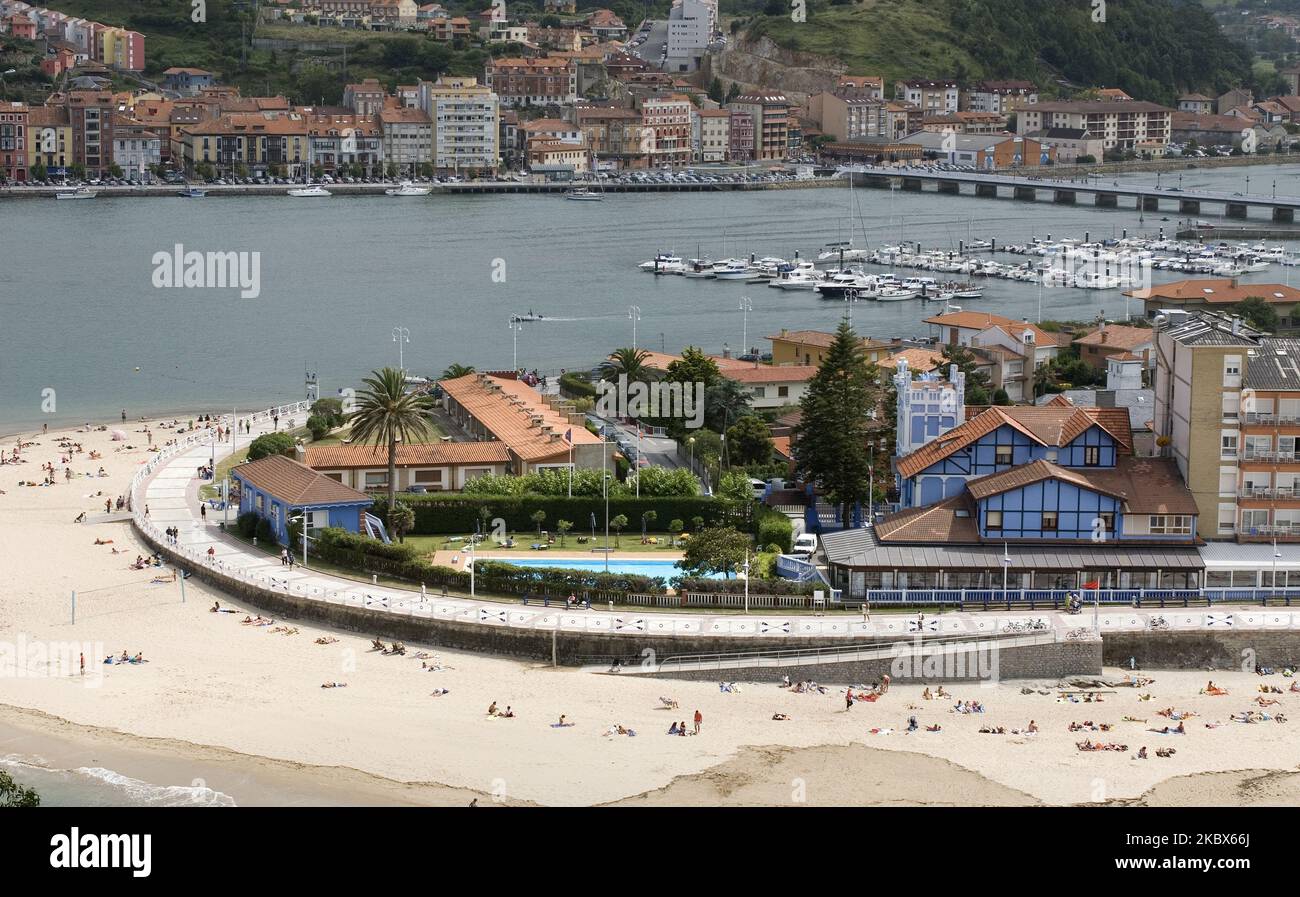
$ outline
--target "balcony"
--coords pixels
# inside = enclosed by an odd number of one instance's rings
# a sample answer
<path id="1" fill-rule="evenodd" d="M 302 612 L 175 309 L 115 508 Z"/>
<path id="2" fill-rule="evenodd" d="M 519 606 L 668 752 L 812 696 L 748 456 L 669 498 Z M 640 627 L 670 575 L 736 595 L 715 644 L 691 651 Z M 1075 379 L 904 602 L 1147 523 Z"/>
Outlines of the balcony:
<path id="1" fill-rule="evenodd" d="M 1248 461 L 1257 461 L 1281 463 L 1293 463 L 1300 459 L 1300 454 L 1295 451 L 1278 451 L 1253 449 L 1247 446 L 1241 453 L 1241 460 Z"/>
<path id="2" fill-rule="evenodd" d="M 1297 499 L 1300 495 L 1294 487 L 1286 486 L 1245 486 L 1240 489 L 1238 497 L 1244 499 L 1283 500 L 1290 500 Z"/>
<path id="3" fill-rule="evenodd" d="M 1255 424 L 1271 426 L 1300 426 L 1300 417 L 1292 415 L 1280 415 L 1270 412 L 1265 413 L 1247 412 L 1244 419 L 1247 424 Z"/>
<path id="4" fill-rule="evenodd" d="M 1238 531 L 1240 541 L 1249 542 L 1271 541 L 1275 539 L 1279 541 L 1294 542 L 1300 542 L 1300 523 L 1283 523 L 1274 525 L 1254 526 L 1241 526 Z"/>

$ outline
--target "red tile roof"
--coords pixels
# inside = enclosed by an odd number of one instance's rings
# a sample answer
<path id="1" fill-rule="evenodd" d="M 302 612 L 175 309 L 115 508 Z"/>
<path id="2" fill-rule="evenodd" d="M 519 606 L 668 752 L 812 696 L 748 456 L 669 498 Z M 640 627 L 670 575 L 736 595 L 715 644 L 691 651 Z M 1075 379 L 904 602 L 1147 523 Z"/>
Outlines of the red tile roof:
<path id="1" fill-rule="evenodd" d="M 271 455 L 258 460 L 238 465 L 231 470 L 233 475 L 262 491 L 293 506 L 359 503 L 371 504 L 373 498 L 316 471 L 306 465 L 282 455 Z"/>
<path id="2" fill-rule="evenodd" d="M 441 442 L 418 444 L 398 444 L 396 462 L 398 467 L 507 463 L 510 459 L 508 449 L 500 442 Z M 306 450 L 306 464 L 315 469 L 362 468 L 386 467 L 388 462 L 386 447 L 359 445 L 344 445 L 308 446 Z"/>
<path id="3" fill-rule="evenodd" d="M 785 383 L 805 382 L 811 379 L 817 372 L 817 366 L 811 365 L 759 365 L 733 368 L 729 367 L 723 368 L 723 375 L 729 379 L 744 384 Z"/>
<path id="4" fill-rule="evenodd" d="M 475 373 L 459 378 L 439 382 L 444 391 L 510 450 L 528 462 L 551 457 L 568 451 L 568 444 L 564 438 L 565 431 L 572 431 L 573 444 L 596 444 L 602 441 L 580 424 L 570 424 L 566 416 L 543 402 L 537 390 L 515 379 Z M 542 426 L 551 426 L 552 435 L 543 431 Z"/>

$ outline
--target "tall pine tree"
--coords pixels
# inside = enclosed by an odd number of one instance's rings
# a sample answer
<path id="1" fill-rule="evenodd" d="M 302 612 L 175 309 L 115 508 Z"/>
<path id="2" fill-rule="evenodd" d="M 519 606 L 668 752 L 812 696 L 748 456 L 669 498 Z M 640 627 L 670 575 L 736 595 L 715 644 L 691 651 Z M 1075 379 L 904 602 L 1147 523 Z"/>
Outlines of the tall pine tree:
<path id="1" fill-rule="evenodd" d="M 801 401 L 801 418 L 794 443 L 797 473 L 804 481 L 814 483 L 828 499 L 840 507 L 841 520 L 844 526 L 851 526 L 851 510 L 854 504 L 869 498 L 869 414 L 876 406 L 879 388 L 874 365 L 867 364 L 858 336 L 846 319 L 840 324 L 834 341 Z"/>

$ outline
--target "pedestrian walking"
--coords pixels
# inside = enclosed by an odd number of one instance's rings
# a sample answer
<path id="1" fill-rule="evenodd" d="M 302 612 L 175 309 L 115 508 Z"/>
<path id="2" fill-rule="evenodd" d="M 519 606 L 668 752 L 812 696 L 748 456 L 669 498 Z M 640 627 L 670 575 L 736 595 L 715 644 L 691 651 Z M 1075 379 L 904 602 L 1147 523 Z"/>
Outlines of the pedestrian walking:
<path id="1" fill-rule="evenodd" d="M 200 506 L 200 515 L 203 522 L 206 522 L 206 505 L 201 503 Z"/>
<path id="2" fill-rule="evenodd" d="M 281 562 L 282 566 L 287 566 L 288 562 L 288 554 L 287 549 L 282 549 L 281 556 Z"/>
<path id="3" fill-rule="evenodd" d="M 697 709 L 694 714 L 694 734 L 698 735 L 701 729 L 703 717 L 701 711 Z"/>
<path id="4" fill-rule="evenodd" d="M 85 671 L 85 662 L 84 651 L 80 655 L 80 675 L 84 677 Z"/>
<path id="5" fill-rule="evenodd" d="M 845 698 L 846 702 L 846 711 L 852 710 L 853 702 L 853 697 L 851 688 L 846 690 L 846 694 Z"/>

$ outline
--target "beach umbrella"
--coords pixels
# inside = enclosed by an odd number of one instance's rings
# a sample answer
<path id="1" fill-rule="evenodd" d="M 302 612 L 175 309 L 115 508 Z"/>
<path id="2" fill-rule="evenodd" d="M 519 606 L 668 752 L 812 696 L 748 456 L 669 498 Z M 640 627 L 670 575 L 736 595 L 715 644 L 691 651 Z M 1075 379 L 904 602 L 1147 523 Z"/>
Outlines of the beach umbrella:
<path id="1" fill-rule="evenodd" d="M 115 430 L 111 431 L 111 441 L 125 441 L 127 438 L 127 434 L 120 430 Z"/>

